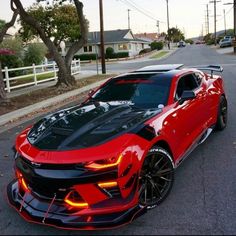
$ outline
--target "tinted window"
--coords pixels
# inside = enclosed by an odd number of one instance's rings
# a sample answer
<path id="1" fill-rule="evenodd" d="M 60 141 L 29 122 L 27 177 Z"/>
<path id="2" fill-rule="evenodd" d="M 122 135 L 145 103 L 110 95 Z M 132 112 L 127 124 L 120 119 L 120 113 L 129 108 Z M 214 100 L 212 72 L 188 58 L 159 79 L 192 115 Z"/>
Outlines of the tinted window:
<path id="1" fill-rule="evenodd" d="M 171 80 L 167 78 L 163 78 L 162 75 L 153 76 L 147 75 L 131 75 L 133 76 L 122 77 L 116 78 L 112 80 L 107 84 L 102 87 L 92 98 L 97 101 L 109 102 L 110 101 L 126 101 L 130 102 L 136 106 L 146 108 L 152 108 L 156 107 L 161 104 L 166 105 L 168 99 Z"/>
<path id="2" fill-rule="evenodd" d="M 182 96 L 183 91 L 189 90 L 193 90 L 199 87 L 199 86 L 196 80 L 194 75 L 192 74 L 188 74 L 190 75 L 187 75 L 179 79 L 177 87 L 176 96 L 177 100 L 178 99 Z"/>

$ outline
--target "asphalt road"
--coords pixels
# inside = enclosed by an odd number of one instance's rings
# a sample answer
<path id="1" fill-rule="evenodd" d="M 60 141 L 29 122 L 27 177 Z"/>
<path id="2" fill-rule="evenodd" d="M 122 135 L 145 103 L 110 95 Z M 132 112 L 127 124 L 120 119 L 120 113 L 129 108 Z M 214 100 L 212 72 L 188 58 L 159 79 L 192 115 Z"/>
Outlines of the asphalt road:
<path id="1" fill-rule="evenodd" d="M 198 46 L 189 46 L 179 50 L 170 57 L 157 62 L 161 64 L 166 63 L 183 63 L 187 65 L 216 64 L 222 64 L 225 70 L 223 74 L 225 81 L 225 85 L 229 103 L 229 121 L 227 129 L 222 132 L 214 132 L 205 143 L 198 147 L 184 163 L 177 169 L 175 183 L 172 191 L 168 198 L 158 207 L 139 218 L 131 224 L 122 228 L 114 230 L 90 232 L 64 231 L 49 227 L 32 224 L 26 222 L 12 209 L 8 205 L 5 198 L 5 187 L 13 177 L 13 160 L 11 148 L 14 142 L 15 136 L 29 123 L 13 128 L 6 132 L 0 134 L 0 234 L 25 234 L 34 235 L 38 234 L 69 235 L 95 234 L 99 235 L 144 234 L 148 235 L 155 234 L 221 234 L 236 234 L 236 118 L 236 57 L 217 54 L 214 50 L 201 45 Z M 148 61 L 144 62 L 111 64 L 107 66 L 109 70 L 118 70 L 123 71 L 135 69 L 147 65 L 154 64 L 156 61 Z"/>

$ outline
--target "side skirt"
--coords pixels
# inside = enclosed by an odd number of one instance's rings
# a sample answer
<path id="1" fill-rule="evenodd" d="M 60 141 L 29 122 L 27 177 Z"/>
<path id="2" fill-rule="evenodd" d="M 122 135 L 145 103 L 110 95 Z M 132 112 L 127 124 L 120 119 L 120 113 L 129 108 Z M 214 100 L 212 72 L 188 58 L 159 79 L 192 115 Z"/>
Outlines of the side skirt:
<path id="1" fill-rule="evenodd" d="M 214 130 L 214 126 L 213 126 L 209 128 L 204 131 L 193 143 L 187 150 L 183 156 L 175 163 L 175 167 L 174 167 L 175 169 L 180 166 L 185 159 L 192 153 L 195 148 L 201 144 L 206 141 L 206 140 L 212 132 Z"/>

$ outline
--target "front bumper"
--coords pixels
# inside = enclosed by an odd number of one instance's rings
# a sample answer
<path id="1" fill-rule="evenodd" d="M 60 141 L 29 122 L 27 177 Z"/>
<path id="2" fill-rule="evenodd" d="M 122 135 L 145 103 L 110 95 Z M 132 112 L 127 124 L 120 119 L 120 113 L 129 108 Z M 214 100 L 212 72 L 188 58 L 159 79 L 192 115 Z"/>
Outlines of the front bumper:
<path id="1" fill-rule="evenodd" d="M 116 212 L 108 211 L 106 215 L 103 210 L 102 214 L 97 211 L 94 215 L 92 209 L 88 215 L 88 211 L 85 215 L 82 211 L 77 211 L 71 210 L 67 208 L 62 204 L 55 201 L 48 202 L 39 198 L 36 198 L 33 194 L 29 192 L 25 192 L 22 196 L 19 190 L 18 181 L 14 180 L 8 185 L 7 190 L 8 199 L 11 206 L 13 206 L 20 214 L 24 218 L 28 221 L 40 224 L 43 224 L 60 228 L 67 229 L 89 230 L 114 228 L 122 226 L 131 222 L 136 218 L 145 213 L 147 209 L 139 205 L 134 206 L 134 207 Z"/>

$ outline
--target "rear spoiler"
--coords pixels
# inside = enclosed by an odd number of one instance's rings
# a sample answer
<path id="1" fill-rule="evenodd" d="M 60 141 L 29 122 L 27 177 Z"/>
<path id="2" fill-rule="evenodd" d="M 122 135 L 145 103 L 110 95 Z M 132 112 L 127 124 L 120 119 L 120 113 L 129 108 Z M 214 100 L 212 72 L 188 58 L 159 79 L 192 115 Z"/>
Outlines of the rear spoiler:
<path id="1" fill-rule="evenodd" d="M 219 72 L 222 73 L 223 71 L 224 70 L 222 66 L 218 65 L 209 65 L 205 66 L 195 66 L 191 68 L 195 68 L 200 70 L 204 70 L 211 71 L 211 77 L 213 77 L 213 73 L 215 72 Z"/>

